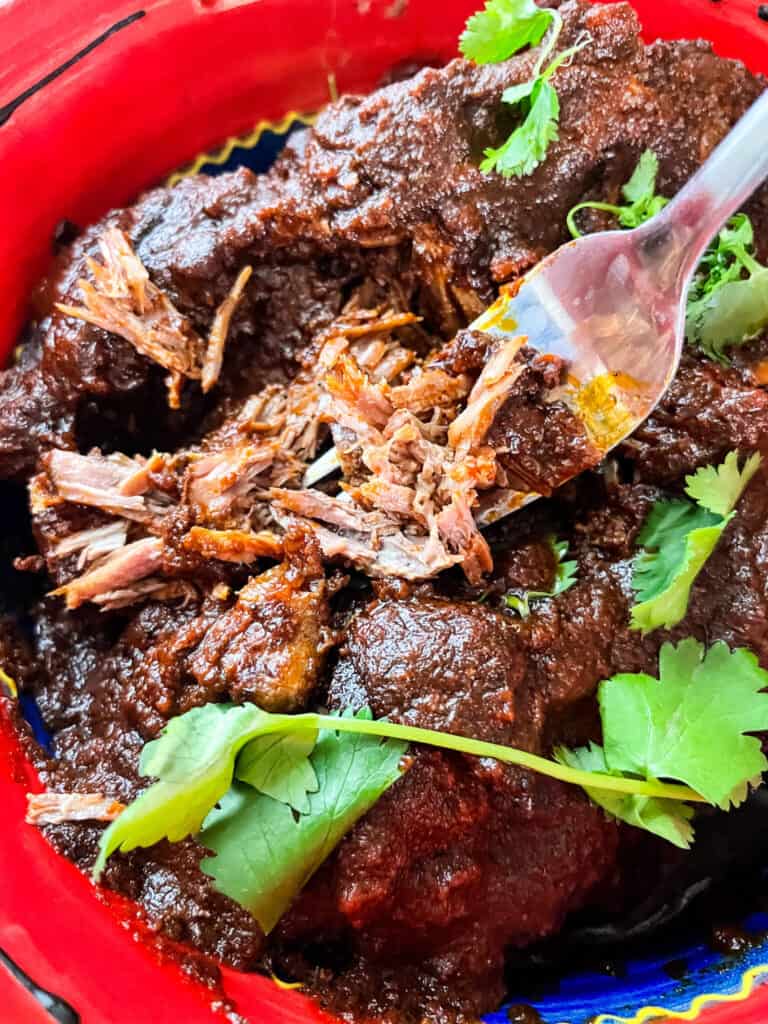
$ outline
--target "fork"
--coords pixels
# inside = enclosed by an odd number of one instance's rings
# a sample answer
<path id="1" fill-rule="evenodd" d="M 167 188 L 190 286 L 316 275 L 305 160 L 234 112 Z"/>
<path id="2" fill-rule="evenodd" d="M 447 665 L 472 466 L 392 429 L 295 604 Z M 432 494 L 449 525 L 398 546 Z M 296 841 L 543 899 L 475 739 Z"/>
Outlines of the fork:
<path id="1" fill-rule="evenodd" d="M 750 108 L 688 183 L 658 215 L 636 229 L 598 232 L 564 244 L 525 276 L 520 286 L 501 296 L 469 326 L 504 340 L 514 338 L 541 353 L 560 357 L 568 363 L 568 384 L 558 396 L 580 421 L 595 451 L 594 465 L 649 418 L 676 373 L 684 344 L 686 295 L 694 273 L 710 241 L 768 175 L 768 91 Z M 509 495 L 502 503 L 476 512 L 477 523 L 486 526 L 542 495 L 534 491 Z M 310 486 L 337 468 L 335 449 L 329 450 L 307 469 L 304 486 Z"/>

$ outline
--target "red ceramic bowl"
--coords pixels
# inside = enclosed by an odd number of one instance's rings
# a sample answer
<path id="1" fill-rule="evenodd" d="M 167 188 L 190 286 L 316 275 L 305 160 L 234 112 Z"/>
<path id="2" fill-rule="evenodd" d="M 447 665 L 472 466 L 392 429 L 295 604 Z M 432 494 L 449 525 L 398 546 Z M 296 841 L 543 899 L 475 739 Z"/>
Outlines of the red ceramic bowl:
<path id="1" fill-rule="evenodd" d="M 0 0 L 0 357 L 10 350 L 25 316 L 26 297 L 50 261 L 53 229 L 63 217 L 85 224 L 228 136 L 248 131 L 259 119 L 278 120 L 288 111 L 311 111 L 327 100 L 331 74 L 339 91 L 369 91 L 390 68 L 405 61 L 444 61 L 455 55 L 458 32 L 479 0 L 474 0 L 285 0 L 149 0 L 141 9 L 135 0 Z M 141 943 L 142 926 L 131 906 L 103 899 L 79 871 L 51 850 L 36 830 L 23 824 L 25 790 L 37 785 L 4 715 L 0 719 L 0 753 L 5 767 L 0 780 L 0 945 L 26 975 L 76 1008 L 83 1024 L 212 1024 L 225 1021 L 233 1003 L 244 1018 L 257 1024 L 311 1024 L 324 1018 L 300 993 L 282 991 L 265 978 L 224 971 L 224 991 L 212 991 L 186 977 L 172 955 L 163 956 L 152 941 Z M 635 0 L 648 39 L 703 36 L 724 56 L 742 58 L 752 69 L 768 71 L 768 22 L 759 19 L 757 0 Z M 706 1024 L 762 1024 L 768 1020 L 768 985 L 748 993 L 753 976 L 725 1003 L 701 1010 L 695 997 L 709 991 L 706 977 L 690 976 L 688 1008 L 674 1014 L 675 1019 L 700 1019 Z M 50 1024 L 51 1015 L 0 966 L 0 1021 L 10 1024 Z M 651 1018 L 633 1007 L 636 1022 Z"/>

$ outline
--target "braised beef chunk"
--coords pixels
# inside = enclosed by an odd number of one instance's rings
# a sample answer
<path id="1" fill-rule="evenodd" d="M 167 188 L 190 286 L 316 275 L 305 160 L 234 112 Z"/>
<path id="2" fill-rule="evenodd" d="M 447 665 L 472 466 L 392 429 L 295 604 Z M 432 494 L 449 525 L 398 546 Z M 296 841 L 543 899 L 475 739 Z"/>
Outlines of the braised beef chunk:
<path id="1" fill-rule="evenodd" d="M 217 698 L 223 693 L 236 702 L 251 701 L 269 711 L 290 712 L 304 709 L 317 681 L 327 643 L 325 636 L 328 619 L 328 588 L 320 559 L 320 553 L 312 538 L 298 533 L 285 538 L 289 556 L 286 562 L 249 581 L 239 592 L 235 604 L 216 619 L 188 659 L 189 670 L 197 685 L 186 690 L 182 703 L 183 708 Z"/>
<path id="2" fill-rule="evenodd" d="M 209 879 L 198 867 L 204 852 L 194 841 L 188 840 L 178 844 L 161 843 L 150 851 L 138 850 L 109 862 L 105 874 L 105 883 L 138 903 L 143 909 L 151 925 L 173 941 L 187 944 L 202 952 L 242 970 L 253 970 L 258 964 L 264 941 L 258 925 L 247 911 L 214 890 Z M 69 823 L 47 826 L 46 835 L 59 852 L 82 864 L 91 863 L 95 857 L 101 829 L 92 823 Z"/>
<path id="3" fill-rule="evenodd" d="M 186 679 L 183 658 L 203 637 L 207 621 L 219 610 L 213 599 L 205 609 L 148 603 L 125 625 L 108 649 L 92 653 L 87 649 L 80 665 L 63 679 L 52 675 L 49 685 L 64 692 L 68 704 L 66 725 L 57 728 L 57 719 L 49 716 L 51 712 L 60 717 L 64 714 L 46 693 L 42 703 L 47 725 L 54 728 L 54 750 L 57 760 L 45 768 L 50 788 L 73 792 L 84 791 L 83 780 L 89 778 L 87 791 L 105 793 L 124 801 L 132 799 L 142 787 L 138 777 L 138 756 L 145 741 L 155 738 L 177 709 L 176 701 Z M 53 627 L 59 644 L 58 659 L 79 653 L 82 642 L 76 633 L 70 638 L 55 624 L 44 627 L 48 633 Z M 38 643 L 51 643 L 44 632 Z"/>
<path id="4" fill-rule="evenodd" d="M 655 414 L 603 466 L 558 395 L 569 367 L 535 355 L 522 338 L 500 338 L 466 327 L 497 293 L 567 238 L 567 211 L 585 198 L 614 203 L 645 148 L 659 155 L 659 192 L 672 196 L 764 87 L 761 80 L 697 42 L 643 44 L 630 6 L 566 0 L 561 46 L 591 40 L 556 74 L 561 110 L 559 137 L 534 173 L 514 180 L 479 172 L 481 151 L 502 141 L 501 94 L 530 76 L 537 53 L 478 68 L 462 59 L 329 106 L 262 177 L 244 170 L 155 190 L 86 231 L 62 251 L 39 292 L 17 363 L 0 374 L 0 475 L 28 488 L 30 512 L 15 565 L 40 583 L 33 602 L 0 624 L 0 665 L 37 703 L 52 746 L 34 754 L 49 795 L 29 809 L 56 847 L 88 871 L 106 821 L 151 783 L 139 773 L 140 752 L 177 715 L 210 702 L 252 702 L 272 712 L 369 707 L 375 716 L 549 754 L 555 745 L 601 739 L 596 687 L 615 672 L 656 672 L 660 644 L 687 636 L 750 648 L 768 669 L 768 474 L 759 470 L 691 591 L 687 616 L 674 630 L 643 634 L 628 627 L 637 536 L 655 499 L 682 494 L 686 475 L 734 450 L 768 454 L 767 341 L 759 338 L 726 367 L 690 350 Z M 409 769 L 347 834 L 267 938 L 245 909 L 218 892 L 199 866 L 205 851 L 192 839 L 110 857 L 103 882 L 141 903 L 151 928 L 238 968 L 294 977 L 349 1019 L 464 1024 L 499 1005 L 506 952 L 556 933 L 574 912 L 591 907 L 630 908 L 652 890 L 665 857 L 653 837 L 643 838 L 643 893 L 635 885 L 639 842 L 574 787 L 492 761 L 418 747 L 408 750 Z M 759 253 L 768 254 L 768 191 L 750 203 Z M 578 565 L 573 584 L 558 593 L 555 537 Z M 546 496 L 487 529 L 499 509 L 517 507 L 531 490 Z M 585 228 L 614 226 L 597 214 L 584 214 Z"/>
<path id="5" fill-rule="evenodd" d="M 377 716 L 429 728 L 439 728 L 532 749 L 536 747 L 537 698 L 525 690 L 526 663 L 513 621 L 482 605 L 441 600 L 420 596 L 408 599 L 377 601 L 358 612 L 349 625 L 329 687 L 329 701 L 336 707 L 370 707 Z"/>
<path id="6" fill-rule="evenodd" d="M 87 700 L 86 681 L 111 650 L 120 628 L 118 623 L 105 623 L 102 616 L 88 608 L 76 613 L 66 610 L 57 599 L 48 599 L 34 609 L 34 649 L 45 674 L 32 689 L 46 727 L 57 735 L 65 726 L 80 723 L 83 710 L 83 702 Z M 56 686 L 49 685 L 55 678 Z"/>
<path id="7" fill-rule="evenodd" d="M 521 491 L 531 490 L 548 496 L 559 484 L 600 462 L 600 453 L 592 444 L 581 421 L 562 401 L 554 400 L 555 390 L 566 382 L 567 366 L 558 357 L 537 355 L 531 350 L 523 350 L 526 367 L 495 421 L 488 437 L 489 442 L 499 455 L 499 461 L 507 477 L 508 484 Z"/>
<path id="8" fill-rule="evenodd" d="M 61 619 L 48 609 L 40 615 L 36 646 L 55 689 L 41 689 L 40 704 L 47 726 L 55 730 L 56 765 L 45 770 L 68 778 L 68 790 L 81 790 L 84 771 L 91 777 L 92 789 L 123 799 L 138 792 L 137 757 L 143 743 L 156 737 L 172 716 L 213 700 L 251 701 L 271 711 L 302 710 L 313 691 L 327 646 L 328 586 L 312 541 L 297 534 L 287 538 L 290 560 L 247 582 L 233 602 L 226 592 L 214 591 L 201 605 L 150 603 L 137 612 L 109 648 L 92 617 L 75 620 L 69 633 L 63 633 Z M 96 640 L 89 639 L 89 628 L 95 630 Z M 57 670 L 62 661 L 65 665 L 60 678 Z"/>
<path id="9" fill-rule="evenodd" d="M 3 391 L 0 406 L 0 463 L 3 478 L 19 477 L 33 470 L 39 453 L 53 447 L 73 447 L 75 443 L 75 402 L 65 381 L 45 374 L 40 364 L 39 342 L 34 338 L 27 342 L 19 362 L 11 368 L 0 372 L 0 387 Z"/>
<path id="10" fill-rule="evenodd" d="M 720 462 L 727 452 L 739 447 L 746 451 L 764 447 L 768 436 L 768 393 L 757 385 L 750 370 L 729 369 L 685 354 L 678 374 L 653 414 L 625 444 L 625 449 L 634 462 L 638 479 L 665 486 L 676 482 L 702 465 Z"/>

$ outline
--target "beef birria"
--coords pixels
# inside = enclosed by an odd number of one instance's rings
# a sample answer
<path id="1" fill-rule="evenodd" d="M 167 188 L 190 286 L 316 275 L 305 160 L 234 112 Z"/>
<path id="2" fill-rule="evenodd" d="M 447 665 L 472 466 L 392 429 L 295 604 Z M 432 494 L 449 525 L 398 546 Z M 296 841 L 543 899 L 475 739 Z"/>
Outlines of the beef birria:
<path id="1" fill-rule="evenodd" d="M 88 870 L 104 823 L 147 785 L 137 774 L 140 750 L 175 715 L 212 700 L 252 701 L 276 711 L 368 705 L 376 715 L 548 753 L 555 743 L 596 739 L 595 687 L 614 672 L 654 671 L 660 643 L 684 635 L 750 647 L 768 669 L 768 479 L 759 471 L 693 589 L 687 617 L 675 630 L 644 637 L 628 629 L 633 541 L 654 498 L 680 489 L 684 475 L 735 450 L 768 452 L 765 339 L 746 346 L 730 369 L 688 352 L 661 406 L 600 472 L 590 470 L 559 489 L 554 457 L 578 471 L 591 455 L 556 396 L 567 367 L 465 329 L 496 293 L 566 239 L 566 214 L 583 199 L 614 202 L 643 150 L 660 157 L 659 192 L 673 195 L 760 92 L 764 83 L 700 42 L 643 44 L 630 6 L 562 3 L 564 47 L 588 35 L 591 42 L 557 73 L 561 133 L 533 175 L 512 181 L 478 171 L 478 154 L 504 138 L 498 116 L 503 89 L 529 78 L 536 53 L 478 68 L 460 59 L 362 97 L 344 97 L 321 113 L 314 127 L 292 138 L 270 173 L 202 176 L 149 192 L 130 208 L 113 211 L 61 253 L 37 302 L 17 364 L 0 374 L 0 476 L 28 487 L 36 551 L 25 535 L 16 542 L 20 569 L 39 571 L 41 599 L 23 611 L 29 634 L 8 614 L 0 630 L 0 664 L 37 702 L 54 742 L 54 756 L 29 743 L 50 794 L 29 809 L 56 847 Z M 611 820 L 578 789 L 513 768 L 443 752 L 414 750 L 414 764 L 340 843 L 267 940 L 246 911 L 216 891 L 198 866 L 204 852 L 193 840 L 113 856 L 103 882 L 138 901 L 157 930 L 237 968 L 296 978 L 354 1020 L 465 1022 L 502 999 L 505 951 L 557 933 L 571 912 L 588 907 L 620 912 L 652 889 L 665 860 L 684 855 Z M 507 591 L 551 589 L 555 567 L 549 536 L 566 539 L 579 568 L 576 585 L 518 619 L 498 598 Z M 476 523 L 484 508 L 533 489 L 549 495 L 482 533 Z M 305 467 L 330 444 L 337 446 L 341 474 L 333 486 L 305 487 Z M 749 207 L 762 255 L 768 246 L 768 193 L 760 192 Z"/>

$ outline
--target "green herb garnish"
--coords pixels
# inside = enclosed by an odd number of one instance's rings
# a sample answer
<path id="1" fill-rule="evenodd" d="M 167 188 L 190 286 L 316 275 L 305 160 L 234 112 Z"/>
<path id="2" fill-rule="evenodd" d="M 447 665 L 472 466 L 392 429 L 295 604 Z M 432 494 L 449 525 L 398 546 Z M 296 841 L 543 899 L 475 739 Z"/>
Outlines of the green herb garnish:
<path id="1" fill-rule="evenodd" d="M 664 644 L 659 655 L 659 679 L 645 674 L 621 674 L 601 683 L 598 691 L 603 733 L 603 748 L 595 745 L 574 751 L 560 748 L 555 755 L 564 762 L 578 767 L 612 771 L 623 777 L 670 778 L 686 783 L 713 805 L 725 809 L 744 801 L 750 782 L 757 784 L 768 765 L 759 740 L 744 733 L 763 731 L 768 723 L 768 676 L 750 650 L 731 650 L 722 642 L 708 648 L 691 637 L 676 646 Z M 590 797 L 619 819 L 644 828 L 680 846 L 688 846 L 692 838 L 691 809 L 681 802 L 650 800 L 639 796 L 620 797 L 588 789 Z"/>
<path id="2" fill-rule="evenodd" d="M 728 364 L 724 349 L 741 345 L 757 336 L 768 324 L 768 269 L 760 264 L 754 256 L 754 233 L 750 219 L 744 214 L 739 214 L 729 220 L 708 249 L 699 266 L 688 296 L 686 320 L 686 335 L 689 342 L 698 345 L 705 354 L 716 361 Z"/>
<path id="3" fill-rule="evenodd" d="M 236 778 L 265 795 L 288 806 L 301 814 L 310 814 L 311 807 L 309 795 L 317 792 L 320 787 L 313 763 L 310 758 L 318 740 L 318 730 L 301 733 L 279 733 L 262 736 L 251 741 L 242 752 L 237 762 Z"/>
<path id="4" fill-rule="evenodd" d="M 248 909 L 268 933 L 315 871 L 355 823 L 402 774 L 407 743 L 424 744 L 516 765 L 581 787 L 612 815 L 683 846 L 692 840 L 690 803 L 708 802 L 723 809 L 744 799 L 748 786 L 768 765 L 757 740 L 743 733 L 768 730 L 768 676 L 751 653 L 718 643 L 705 652 L 703 645 L 690 638 L 675 647 L 666 643 L 660 653 L 659 680 L 647 675 L 618 675 L 600 684 L 599 698 L 604 746 L 557 750 L 555 761 L 507 746 L 371 718 L 369 709 L 337 716 L 310 713 L 297 715 L 270 714 L 252 705 L 205 705 L 172 720 L 162 736 L 145 747 L 140 772 L 159 778 L 104 831 L 93 876 L 98 879 L 110 854 L 195 835 L 212 854 L 200 865 L 221 891 Z M 715 737 L 719 757 L 710 756 Z"/>
<path id="5" fill-rule="evenodd" d="M 273 715 L 253 705 L 238 706 L 209 704 L 172 719 L 162 736 L 143 748 L 139 773 L 159 779 L 128 806 L 103 834 L 93 875 L 98 878 L 112 852 L 150 846 L 164 839 L 176 841 L 199 833 L 202 844 L 218 855 L 203 861 L 201 867 L 213 878 L 217 888 L 247 908 L 267 933 L 338 841 L 400 775 L 406 742 L 363 734 L 365 724 L 371 724 L 369 710 L 341 717 Z"/>
<path id="6" fill-rule="evenodd" d="M 578 204 L 571 209 L 567 218 L 567 225 L 573 238 L 583 237 L 575 221 L 576 214 L 585 209 L 591 209 L 608 212 L 615 215 L 621 227 L 630 228 L 637 227 L 661 211 L 670 200 L 656 194 L 656 182 L 659 168 L 658 159 L 653 151 L 649 149 L 643 152 L 630 179 L 622 188 L 622 193 L 627 205 L 618 205 L 593 201 L 586 201 Z"/>
<path id="7" fill-rule="evenodd" d="M 174 718 L 164 734 L 146 747 L 141 763 L 141 773 L 160 777 L 103 832 L 93 876 L 98 879 L 111 853 L 150 846 L 164 839 L 177 841 L 194 834 L 214 855 L 201 863 L 218 889 L 248 909 L 267 933 L 341 838 L 403 772 L 403 755 L 409 742 L 426 744 L 517 765 L 567 782 L 600 791 L 672 801 L 702 801 L 702 797 L 686 787 L 580 770 L 521 750 L 459 736 L 371 719 L 367 710 L 338 717 L 318 714 L 290 715 L 269 714 L 252 705 L 234 706 L 211 704 Z M 249 755 L 249 745 L 276 736 L 295 739 L 281 753 L 282 771 L 252 772 L 263 753 Z M 261 783 L 268 776 L 272 797 L 249 784 L 248 779 Z M 309 754 L 305 752 L 319 730 L 320 735 Z"/>
<path id="8" fill-rule="evenodd" d="M 734 515 L 735 505 L 762 461 L 758 454 L 752 455 L 739 470 L 738 452 L 730 452 L 719 467 L 704 467 L 686 478 L 686 493 L 694 500 L 678 499 L 656 501 L 638 537 L 638 543 L 644 550 L 635 558 L 632 585 L 637 592 L 638 602 L 631 609 L 631 627 L 646 632 L 662 627 L 670 628 L 679 622 L 686 614 L 691 587 Z"/>
<path id="9" fill-rule="evenodd" d="M 311 770 L 318 783 L 309 795 L 307 808 L 296 816 L 288 803 L 273 799 L 242 783 L 235 783 L 206 820 L 199 842 L 215 855 L 200 862 L 202 870 L 213 878 L 216 888 L 245 907 L 257 919 L 263 931 L 268 934 L 303 887 L 353 825 L 401 775 L 400 761 L 407 745 L 399 741 L 326 729 L 320 734 L 311 756 Z M 370 712 L 361 712 L 362 718 L 370 721 Z"/>
<path id="10" fill-rule="evenodd" d="M 690 823 L 695 810 L 686 803 L 678 800 L 661 800 L 652 797 L 614 793 L 585 786 L 585 791 L 592 801 L 602 807 L 612 816 L 626 823 L 650 832 L 682 848 L 689 848 L 695 834 Z M 603 747 L 591 742 L 587 747 L 572 749 L 562 747 L 555 750 L 555 756 L 564 764 L 587 771 L 611 772 Z M 622 777 L 622 772 L 613 772 L 618 777 Z"/>
<path id="11" fill-rule="evenodd" d="M 554 535 L 547 538 L 555 556 L 556 564 L 555 576 L 552 588 L 547 591 L 527 591 L 522 595 L 507 594 L 504 599 L 506 606 L 514 610 L 523 618 L 527 618 L 530 614 L 532 601 L 554 597 L 570 589 L 576 581 L 578 570 L 578 564 L 575 560 L 565 561 L 569 546 L 568 541 L 559 541 Z"/>
<path id="12" fill-rule="evenodd" d="M 505 60 L 526 46 L 535 46 L 540 42 L 550 25 L 560 21 L 560 15 L 554 10 L 538 7 L 533 0 L 488 0 L 483 10 L 472 15 L 468 20 L 459 41 L 459 49 L 462 55 L 478 64 L 497 63 Z"/>
<path id="13" fill-rule="evenodd" d="M 754 338 L 768 326 L 768 268 L 760 264 L 754 256 L 754 231 L 749 217 L 742 213 L 731 218 L 709 246 L 699 265 L 688 295 L 686 315 L 686 339 L 710 358 L 724 364 L 729 362 L 725 352 L 727 348 L 741 345 Z M 621 227 L 634 229 L 660 212 L 670 200 L 655 193 L 659 162 L 653 151 L 645 150 L 632 176 L 622 190 L 626 206 L 594 201 L 581 202 L 572 208 L 567 216 L 567 225 L 572 237 L 578 238 L 582 235 L 576 223 L 576 216 L 581 210 L 591 209 L 614 213 Z"/>
<path id="14" fill-rule="evenodd" d="M 533 0 L 489 0 L 484 10 L 475 14 L 469 19 L 459 44 L 462 54 L 480 64 L 503 61 L 527 45 L 537 45 L 551 26 L 551 31 L 542 48 L 532 78 L 528 81 L 506 89 L 502 95 L 502 102 L 515 109 L 520 118 L 520 124 L 500 147 L 486 149 L 480 168 L 485 174 L 495 171 L 506 177 L 526 177 L 545 159 L 550 143 L 557 140 L 560 106 L 556 89 L 550 80 L 561 65 L 570 59 L 587 44 L 588 40 L 577 44 L 560 54 L 545 67 L 546 62 L 554 48 L 562 28 L 562 18 L 556 10 L 537 7 Z"/>
<path id="15" fill-rule="evenodd" d="M 560 107 L 557 91 L 549 80 L 563 63 L 571 58 L 588 43 L 584 42 L 576 45 L 558 55 L 545 69 L 530 81 L 506 89 L 502 95 L 503 102 L 516 108 L 522 119 L 520 124 L 500 147 L 486 149 L 479 168 L 485 173 L 496 171 L 505 177 L 523 177 L 528 175 L 545 159 L 550 143 L 558 139 Z"/>

